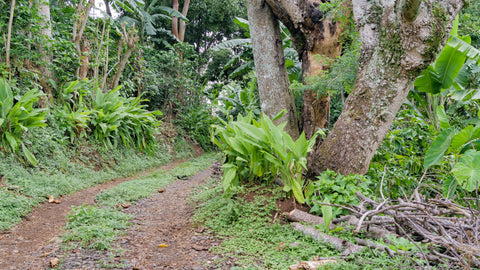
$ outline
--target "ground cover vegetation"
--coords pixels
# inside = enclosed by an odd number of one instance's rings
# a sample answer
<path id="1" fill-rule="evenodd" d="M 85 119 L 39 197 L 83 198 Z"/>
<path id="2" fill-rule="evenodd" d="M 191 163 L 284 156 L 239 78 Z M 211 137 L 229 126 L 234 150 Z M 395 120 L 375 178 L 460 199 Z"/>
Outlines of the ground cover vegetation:
<path id="1" fill-rule="evenodd" d="M 190 137 L 207 150 L 219 150 L 224 154 L 223 177 L 219 187 L 213 182 L 193 200 L 199 207 L 196 219 L 226 240 L 216 251 L 242 265 L 258 268 L 282 269 L 300 260 L 311 261 L 319 254 L 338 259 L 333 268 L 358 267 L 354 260 L 364 262 L 367 268 L 404 267 L 480 267 L 478 249 L 479 174 L 479 101 L 480 75 L 479 27 L 480 4 L 472 1 L 456 14 L 465 1 L 441 1 L 449 10 L 431 1 L 409 1 L 405 7 L 370 6 L 361 14 L 362 1 L 331 1 L 321 4 L 309 0 L 309 19 L 291 22 L 294 5 L 285 9 L 278 1 L 267 0 L 262 14 L 272 14 L 272 32 L 279 44 L 259 47 L 255 1 L 131 1 L 115 0 L 105 1 L 108 9 L 95 8 L 94 1 L 14 1 L 0 3 L 1 54 L 0 61 L 0 165 L 0 230 L 8 229 L 49 196 L 57 197 L 118 177 L 163 164 L 175 155 L 185 157 L 190 150 L 183 137 Z M 128 217 L 116 213 L 112 206 L 136 200 L 181 175 L 160 172 L 97 195 L 98 206 L 80 206 L 72 211 L 69 224 L 72 236 L 81 235 L 81 224 L 90 220 L 117 219 L 119 231 L 127 226 Z M 358 243 L 368 241 L 367 249 L 345 255 L 333 244 L 318 243 L 296 231 L 282 217 L 272 222 L 271 213 L 278 211 L 274 202 L 290 196 L 312 208 L 311 213 L 322 216 L 324 222 L 316 226 L 317 231 Z M 282 57 L 276 60 L 283 77 L 271 77 L 290 98 L 286 108 L 270 88 L 259 60 L 262 49 L 275 48 Z M 417 12 L 419 8 L 429 12 L 428 23 L 436 20 L 423 42 L 392 30 L 400 27 L 405 34 L 427 12 Z M 391 231 L 396 228 L 397 238 L 388 236 L 370 243 L 365 220 Z M 85 236 L 91 248 L 108 248 L 115 231 L 103 231 L 98 243 Z M 435 217 L 427 228 L 420 227 L 412 214 Z M 380 22 L 380 14 L 395 9 L 396 21 Z M 416 44 L 425 50 L 409 56 L 405 43 Z M 250 192 L 264 196 L 247 202 L 241 196 Z M 368 25 L 373 25 L 378 38 L 368 39 Z M 355 224 L 345 224 L 347 215 L 357 219 Z M 103 229 L 110 224 L 92 225 Z M 444 209 L 437 213 L 432 205 Z M 323 29 L 330 29 L 331 36 L 325 34 Z M 314 21 L 312 28 L 304 23 Z"/>

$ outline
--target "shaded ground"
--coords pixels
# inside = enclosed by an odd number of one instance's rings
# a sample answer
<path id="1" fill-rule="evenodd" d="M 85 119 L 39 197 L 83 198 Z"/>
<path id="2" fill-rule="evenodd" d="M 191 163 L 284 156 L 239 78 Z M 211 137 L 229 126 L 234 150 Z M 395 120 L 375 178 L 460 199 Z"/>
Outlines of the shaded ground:
<path id="1" fill-rule="evenodd" d="M 59 241 L 59 236 L 63 231 L 66 222 L 65 218 L 72 206 L 76 206 L 84 204 L 93 204 L 95 195 L 103 190 L 111 188 L 123 182 L 128 181 L 149 173 L 150 170 L 132 177 L 119 179 L 83 190 L 71 195 L 63 197 L 60 204 L 50 203 L 44 203 L 37 207 L 29 216 L 24 219 L 22 223 L 10 230 L 0 234 L 0 269 L 43 269 L 48 268 L 50 258 L 57 252 Z M 176 161 L 160 167 L 157 169 L 168 170 L 178 165 L 182 161 Z M 175 189 L 169 187 L 171 192 L 164 193 L 174 199 L 177 195 L 173 191 Z M 145 213 L 145 217 L 151 214 Z M 94 269 L 89 267 L 83 269 Z M 139 228 L 136 224 L 135 228 Z"/>

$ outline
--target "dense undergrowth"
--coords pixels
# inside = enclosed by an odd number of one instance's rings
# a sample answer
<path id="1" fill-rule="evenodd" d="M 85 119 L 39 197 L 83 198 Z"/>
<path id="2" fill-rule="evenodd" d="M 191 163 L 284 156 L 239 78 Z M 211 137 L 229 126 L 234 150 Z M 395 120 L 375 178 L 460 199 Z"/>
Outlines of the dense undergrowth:
<path id="1" fill-rule="evenodd" d="M 339 263 L 326 265 L 323 269 L 405 269 L 417 267 L 416 258 L 402 257 L 391 258 L 385 253 L 369 250 L 341 259 L 341 254 L 329 244 L 322 244 L 313 239 L 294 230 L 279 212 L 276 201 L 286 197 L 281 189 L 265 185 L 243 186 L 237 190 L 236 195 L 230 199 L 222 198 L 222 186 L 217 179 L 211 179 L 208 183 L 197 190 L 191 198 L 191 203 L 197 207 L 193 221 L 202 225 L 214 232 L 216 236 L 223 240 L 220 246 L 210 248 L 215 253 L 224 255 L 222 260 L 233 262 L 239 266 L 231 269 L 286 269 L 300 261 L 308 261 L 316 258 L 328 258 L 337 259 Z M 345 240 L 353 240 L 353 235 L 347 227 L 330 233 Z M 399 241 L 390 246 L 393 248 L 410 250 L 414 246 L 406 241 Z M 215 263 L 221 264 L 220 260 Z"/>

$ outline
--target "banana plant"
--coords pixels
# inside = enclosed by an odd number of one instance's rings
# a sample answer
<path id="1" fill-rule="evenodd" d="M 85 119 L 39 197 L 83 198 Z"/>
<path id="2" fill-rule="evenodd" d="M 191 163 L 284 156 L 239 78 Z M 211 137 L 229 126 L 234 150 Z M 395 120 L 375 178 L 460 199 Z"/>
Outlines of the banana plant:
<path id="1" fill-rule="evenodd" d="M 246 74 L 254 69 L 253 54 L 251 43 L 248 20 L 237 17 L 234 21 L 235 23 L 245 30 L 245 38 L 239 38 L 225 41 L 212 48 L 213 51 L 223 50 L 225 49 L 230 50 L 235 49 L 239 49 L 239 53 L 228 62 L 225 64 L 224 71 L 225 71 L 233 66 L 240 65 L 228 75 L 231 79 L 241 75 Z M 285 60 L 286 62 L 286 67 L 290 82 L 300 80 L 301 76 L 301 64 L 298 59 L 298 55 L 293 46 L 288 29 L 281 23 L 280 27 L 283 43 Z"/>
<path id="2" fill-rule="evenodd" d="M 26 93 L 15 103 L 12 91 L 5 79 L 0 78 L 0 142 L 3 148 L 17 153 L 21 148 L 24 156 L 31 165 L 36 166 L 37 164 L 37 160 L 33 154 L 26 147 L 22 139 L 23 135 L 31 129 L 34 128 L 46 126 L 45 121 L 46 109 L 34 109 L 34 105 L 42 94 L 35 90 L 31 90 Z"/>
<path id="3" fill-rule="evenodd" d="M 457 19 L 451 32 L 451 36 L 434 63 L 427 67 L 414 82 L 415 90 L 426 93 L 426 100 L 423 101 L 419 94 L 415 95 L 418 100 L 426 106 L 427 115 L 436 129 L 439 131 L 442 114 L 446 114 L 442 106 L 445 104 L 445 98 L 449 96 L 458 101 L 464 101 L 467 99 L 480 99 L 480 94 L 475 90 L 466 90 L 469 72 L 473 65 L 480 63 L 480 51 L 470 45 L 472 39 L 468 36 L 458 36 L 458 19 Z"/>

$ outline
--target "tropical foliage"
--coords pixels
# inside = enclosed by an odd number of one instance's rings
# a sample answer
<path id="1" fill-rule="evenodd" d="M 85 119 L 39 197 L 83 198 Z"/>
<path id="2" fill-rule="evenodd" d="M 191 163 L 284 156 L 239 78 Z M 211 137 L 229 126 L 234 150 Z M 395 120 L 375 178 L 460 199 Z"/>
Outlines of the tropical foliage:
<path id="1" fill-rule="evenodd" d="M 16 152 L 21 148 L 25 157 L 32 165 L 36 165 L 37 161 L 33 154 L 28 150 L 23 140 L 23 135 L 31 129 L 34 128 L 46 126 L 44 118 L 47 112 L 43 109 L 38 109 L 34 108 L 34 105 L 42 94 L 37 91 L 32 90 L 27 92 L 16 102 L 14 102 L 14 97 L 9 85 L 5 80 L 0 78 L 0 143 L 3 147 L 5 149 Z"/>
<path id="2" fill-rule="evenodd" d="M 212 135 L 212 141 L 225 153 L 225 161 L 223 167 L 224 172 L 222 182 L 226 196 L 232 196 L 235 187 L 240 183 L 252 179 L 258 179 L 262 181 L 273 182 L 276 178 L 283 182 L 285 192 L 291 192 L 300 203 L 305 202 L 304 189 L 305 180 L 302 174 L 306 169 L 307 155 L 312 149 L 318 134 L 307 140 L 303 132 L 295 142 L 283 129 L 286 123 L 276 126 L 269 117 L 263 114 L 259 121 L 255 120 L 251 113 L 244 117 L 239 116 L 237 121 L 222 122 L 225 126 L 214 126 L 214 131 Z M 283 112 L 272 120 L 280 118 Z"/>

